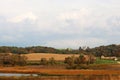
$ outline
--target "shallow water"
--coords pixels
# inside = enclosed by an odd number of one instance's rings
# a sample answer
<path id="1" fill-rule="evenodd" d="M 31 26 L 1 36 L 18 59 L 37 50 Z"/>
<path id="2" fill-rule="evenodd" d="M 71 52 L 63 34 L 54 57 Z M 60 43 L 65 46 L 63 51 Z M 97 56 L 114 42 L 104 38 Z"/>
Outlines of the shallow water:
<path id="1" fill-rule="evenodd" d="M 2 76 L 7 77 L 12 77 L 13 76 L 21 78 L 22 76 L 22 79 L 19 80 L 26 80 L 28 79 L 29 80 L 120 80 L 120 75 L 85 75 L 71 76 L 54 76 L 46 75 L 48 76 L 37 74 L 28 74 L 14 73 L 0 73 L 0 77 Z M 23 79 L 23 76 L 25 76 L 25 78 Z M 4 80 L 5 79 L 1 79 L 1 77 L 0 80 Z M 10 80 L 8 79 L 10 78 L 6 79 L 6 80 Z M 14 79 L 12 80 L 17 80 L 15 79 Z"/>
<path id="2" fill-rule="evenodd" d="M 45 77 L 47 76 L 41 77 L 37 80 L 120 80 L 120 75 L 92 75 L 86 76 L 88 75 L 84 75 L 80 76 L 51 76 Z"/>
<path id="3" fill-rule="evenodd" d="M 21 77 L 22 76 L 39 76 L 36 74 L 27 74 L 15 73 L 0 73 L 0 76 L 10 77 L 13 76 Z"/>

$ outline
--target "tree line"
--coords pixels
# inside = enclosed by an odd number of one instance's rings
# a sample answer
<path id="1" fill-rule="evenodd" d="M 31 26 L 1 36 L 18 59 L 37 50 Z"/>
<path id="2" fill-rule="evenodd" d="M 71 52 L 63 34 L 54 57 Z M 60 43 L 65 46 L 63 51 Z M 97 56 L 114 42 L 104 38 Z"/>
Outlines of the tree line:
<path id="1" fill-rule="evenodd" d="M 87 48 L 81 47 L 80 47 L 77 49 L 68 49 L 70 48 L 64 49 L 57 49 L 50 47 L 39 46 L 25 47 L 17 47 L 3 46 L 0 47 L 0 53 L 15 53 L 20 54 L 35 53 L 49 53 L 64 54 L 78 54 L 83 53 L 88 54 L 92 54 L 99 57 L 103 55 L 106 56 L 115 56 L 120 57 L 120 45 L 112 44 L 113 45 L 101 46 L 93 48 L 85 47 Z"/>
<path id="2" fill-rule="evenodd" d="M 109 56 L 109 57 L 113 56 L 120 57 L 120 45 L 117 45 L 114 44 L 106 46 L 101 46 L 89 49 L 88 50 L 87 52 L 90 52 L 96 56 L 98 56 L 98 57 L 103 55 L 104 56 Z"/>
<path id="3" fill-rule="evenodd" d="M 0 49 L 0 53 L 16 53 L 21 54 L 34 53 L 56 53 L 60 54 L 58 53 L 63 54 L 69 54 L 70 53 L 75 54 L 79 53 L 79 50 L 70 49 L 72 50 L 66 49 L 57 49 L 50 47 L 37 46 L 27 47 L 17 47 L 5 46 L 1 46 Z"/>

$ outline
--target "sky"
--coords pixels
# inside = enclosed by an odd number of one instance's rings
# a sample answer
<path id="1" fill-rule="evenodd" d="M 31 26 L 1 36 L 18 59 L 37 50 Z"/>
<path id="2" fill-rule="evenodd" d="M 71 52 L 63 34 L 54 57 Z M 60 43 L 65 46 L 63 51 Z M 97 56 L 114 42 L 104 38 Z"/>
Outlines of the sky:
<path id="1" fill-rule="evenodd" d="M 47 46 L 57 48 L 79 48 L 79 46 L 85 46 L 94 47 L 103 45 L 116 44 L 120 44 L 120 15 L 120 0 L 0 0 L 0 46 L 16 46 L 20 47 L 33 46 Z"/>

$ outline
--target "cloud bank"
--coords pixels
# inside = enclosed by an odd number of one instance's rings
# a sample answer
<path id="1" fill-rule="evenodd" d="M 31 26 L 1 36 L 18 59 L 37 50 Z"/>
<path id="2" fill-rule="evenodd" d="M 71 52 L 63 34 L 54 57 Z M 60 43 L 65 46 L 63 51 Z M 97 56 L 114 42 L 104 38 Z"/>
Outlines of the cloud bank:
<path id="1" fill-rule="evenodd" d="M 1 7 L 4 7 L 4 9 L 1 9 L 0 14 L 0 37 L 1 37 L 0 41 L 0 45 L 3 46 L 37 46 L 35 45 L 49 46 L 57 48 L 77 48 L 80 46 L 88 46 L 93 47 L 101 45 L 115 44 L 119 44 L 120 38 L 119 39 L 120 33 L 120 7 L 118 4 L 120 1 L 116 1 L 110 0 L 108 2 L 104 1 L 103 2 L 94 0 L 90 2 L 88 1 L 90 0 L 81 1 L 83 0 L 77 0 L 73 2 L 72 0 L 60 1 L 51 0 L 50 4 L 48 0 L 42 1 L 37 0 L 35 1 L 31 0 L 31 1 L 24 0 L 18 1 L 14 0 L 10 1 L 8 0 L 4 0 L 8 2 L 0 1 Z M 84 2 L 87 1 L 89 2 Z"/>

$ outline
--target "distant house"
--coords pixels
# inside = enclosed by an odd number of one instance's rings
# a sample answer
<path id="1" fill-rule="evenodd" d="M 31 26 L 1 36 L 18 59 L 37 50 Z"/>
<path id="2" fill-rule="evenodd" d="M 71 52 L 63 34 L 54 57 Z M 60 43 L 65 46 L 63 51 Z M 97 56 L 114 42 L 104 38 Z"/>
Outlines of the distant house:
<path id="1" fill-rule="evenodd" d="M 119 59 L 115 56 L 110 57 L 106 57 L 102 55 L 101 58 L 101 59 L 112 60 L 118 61 L 117 60 Z"/>

